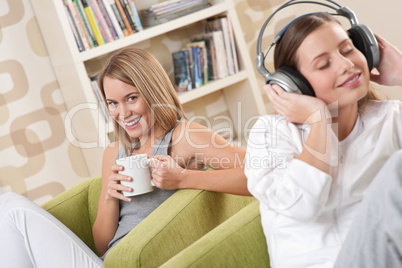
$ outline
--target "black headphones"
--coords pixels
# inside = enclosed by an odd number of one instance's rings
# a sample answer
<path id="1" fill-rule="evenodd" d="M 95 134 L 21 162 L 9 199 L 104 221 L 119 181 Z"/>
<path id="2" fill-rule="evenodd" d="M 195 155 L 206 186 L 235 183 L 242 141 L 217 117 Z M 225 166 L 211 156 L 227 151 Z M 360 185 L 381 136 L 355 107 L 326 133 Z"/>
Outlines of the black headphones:
<path id="1" fill-rule="evenodd" d="M 377 41 L 371 30 L 366 26 L 358 23 L 358 21 L 353 11 L 346 7 L 342 7 L 334 1 L 328 0 L 324 0 L 331 4 L 314 1 L 304 1 L 290 0 L 281 6 L 270 15 L 263 25 L 260 31 L 257 42 L 257 57 L 255 62 L 257 70 L 265 79 L 266 84 L 277 84 L 285 90 L 289 92 L 298 93 L 313 96 L 315 96 L 314 91 L 309 82 L 296 69 L 286 66 L 282 66 L 272 73 L 267 70 L 264 64 L 265 59 L 268 53 L 271 49 L 280 39 L 293 22 L 303 17 L 318 13 L 324 13 L 332 15 L 338 15 L 346 17 L 351 22 L 351 28 L 347 31 L 355 47 L 363 53 L 366 58 L 368 64 L 369 70 L 378 65 L 380 58 L 380 54 Z M 316 4 L 325 6 L 336 11 L 336 13 L 318 12 L 302 15 L 294 20 L 278 33 L 271 44 L 265 56 L 261 51 L 261 45 L 264 32 L 267 25 L 274 15 L 279 11 L 294 4 Z"/>

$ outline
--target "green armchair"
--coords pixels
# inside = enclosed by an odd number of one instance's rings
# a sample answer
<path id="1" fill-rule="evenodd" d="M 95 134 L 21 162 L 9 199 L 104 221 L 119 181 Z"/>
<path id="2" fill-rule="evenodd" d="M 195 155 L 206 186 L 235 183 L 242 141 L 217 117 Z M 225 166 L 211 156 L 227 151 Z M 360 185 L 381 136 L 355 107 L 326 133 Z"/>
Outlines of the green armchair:
<path id="1" fill-rule="evenodd" d="M 269 260 L 265 240 L 260 221 L 259 204 L 253 197 L 247 197 L 197 190 L 179 190 L 153 212 L 118 243 L 107 255 L 104 262 L 105 267 L 224 267 L 269 267 Z M 66 191 L 43 205 L 43 207 L 61 221 L 83 240 L 96 253 L 92 232 L 92 227 L 96 217 L 98 201 L 101 189 L 101 177 L 96 177 L 87 180 Z"/>

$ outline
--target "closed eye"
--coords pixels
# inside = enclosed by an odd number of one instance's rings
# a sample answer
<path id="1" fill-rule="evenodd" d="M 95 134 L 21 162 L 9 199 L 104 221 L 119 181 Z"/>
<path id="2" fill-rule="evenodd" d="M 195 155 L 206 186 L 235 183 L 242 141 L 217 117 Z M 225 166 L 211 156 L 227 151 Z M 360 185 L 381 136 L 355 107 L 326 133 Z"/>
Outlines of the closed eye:
<path id="1" fill-rule="evenodd" d="M 341 52 L 342 55 L 346 55 L 351 54 L 354 50 L 354 48 L 352 48 L 346 51 Z"/>
<path id="2" fill-rule="evenodd" d="M 327 61 L 326 63 L 318 68 L 320 70 L 324 70 L 330 66 L 330 61 Z"/>
<path id="3" fill-rule="evenodd" d="M 343 55 L 347 55 L 351 53 L 355 50 L 355 48 L 351 40 L 346 40 L 342 45 L 340 49 L 340 53 Z"/>

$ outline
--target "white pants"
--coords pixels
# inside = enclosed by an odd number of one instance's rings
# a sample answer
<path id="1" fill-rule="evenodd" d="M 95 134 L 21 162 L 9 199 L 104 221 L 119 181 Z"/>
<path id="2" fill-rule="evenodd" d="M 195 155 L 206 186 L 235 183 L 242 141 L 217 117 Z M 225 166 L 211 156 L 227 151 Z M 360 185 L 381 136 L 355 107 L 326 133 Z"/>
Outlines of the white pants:
<path id="1" fill-rule="evenodd" d="M 340 252 L 335 267 L 338 268 L 376 268 L 380 267 L 393 268 L 398 268 L 402 267 L 402 149 L 393 154 L 377 175 L 364 198 L 360 209 L 357 213 Z"/>
<path id="2" fill-rule="evenodd" d="M 53 216 L 42 208 L 23 196 L 13 193 L 6 193 L 0 196 L 0 267 L 12 268 L 13 267 L 19 268 L 38 267 L 42 268 L 49 267 L 64 267 L 68 268 L 79 267 L 103 267 L 103 261 L 81 240 L 69 229 Z"/>

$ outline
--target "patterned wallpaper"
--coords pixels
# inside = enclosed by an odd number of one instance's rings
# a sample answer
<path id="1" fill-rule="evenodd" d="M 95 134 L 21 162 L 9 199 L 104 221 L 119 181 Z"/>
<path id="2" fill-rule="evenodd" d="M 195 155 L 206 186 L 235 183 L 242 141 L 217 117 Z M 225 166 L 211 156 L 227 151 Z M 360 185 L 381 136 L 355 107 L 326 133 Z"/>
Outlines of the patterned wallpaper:
<path id="1" fill-rule="evenodd" d="M 42 203 L 88 177 L 88 173 L 80 150 L 66 141 L 64 130 L 64 120 L 66 109 L 44 44 L 29 0 L 0 0 L 0 144 L 0 191 L 5 192 L 12 191 L 23 194 L 38 203 Z"/>
<path id="2" fill-rule="evenodd" d="M 14 191 L 25 195 L 37 203 L 41 204 L 67 189 L 89 177 L 81 151 L 67 141 L 65 133 L 65 118 L 67 111 L 56 79 L 34 14 L 29 0 L 0 0 L 0 192 Z M 284 2 L 283 0 L 234 0 L 251 58 L 255 59 L 255 45 L 260 26 L 276 7 Z M 264 40 L 269 42 L 280 27 L 294 18 L 291 11 L 279 16 L 279 21 L 272 31 L 267 33 Z M 179 44 L 180 38 L 172 34 L 167 36 L 160 42 L 146 44 L 161 46 L 161 51 L 169 50 L 166 46 L 170 48 Z M 208 101 L 215 101 L 216 107 L 223 107 L 223 101 L 218 92 L 208 96 Z M 214 116 L 228 113 L 224 107 L 209 112 L 208 116 Z M 201 105 L 197 107 L 193 107 L 190 116 L 205 112 L 206 108 Z M 377 10 L 378 13 L 384 6 L 397 5 L 393 0 L 386 0 L 384 5 Z M 360 2 L 366 4 L 365 0 L 357 0 L 350 4 L 352 8 Z M 268 101 L 261 90 L 261 96 L 268 105 Z M 262 89 L 263 80 L 256 74 Z M 366 0 L 375 4 L 376 0 Z M 366 16 L 371 16 L 368 11 Z"/>

